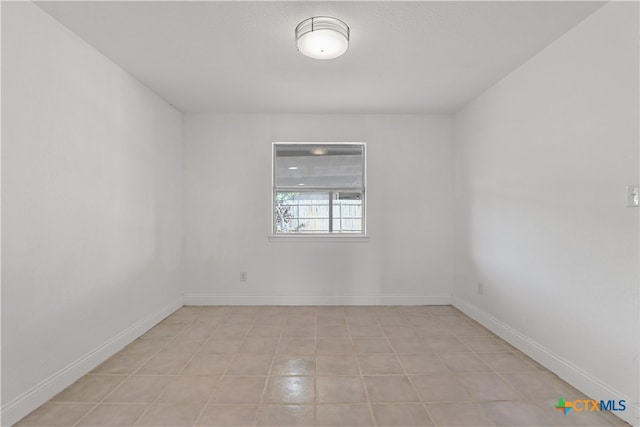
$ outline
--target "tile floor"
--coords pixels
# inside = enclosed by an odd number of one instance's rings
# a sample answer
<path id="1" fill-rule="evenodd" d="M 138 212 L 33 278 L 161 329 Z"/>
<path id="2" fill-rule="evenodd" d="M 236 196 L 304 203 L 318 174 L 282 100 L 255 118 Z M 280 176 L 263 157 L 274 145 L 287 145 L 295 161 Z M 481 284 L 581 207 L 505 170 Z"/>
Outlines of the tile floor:
<path id="1" fill-rule="evenodd" d="M 565 416 L 553 408 L 558 398 L 575 399 L 584 395 L 455 309 L 449 306 L 311 307 L 225 307 L 183 307 L 131 344 L 19 422 L 17 426 L 398 426 L 624 426 L 624 422 L 608 413 L 570 413 Z"/>

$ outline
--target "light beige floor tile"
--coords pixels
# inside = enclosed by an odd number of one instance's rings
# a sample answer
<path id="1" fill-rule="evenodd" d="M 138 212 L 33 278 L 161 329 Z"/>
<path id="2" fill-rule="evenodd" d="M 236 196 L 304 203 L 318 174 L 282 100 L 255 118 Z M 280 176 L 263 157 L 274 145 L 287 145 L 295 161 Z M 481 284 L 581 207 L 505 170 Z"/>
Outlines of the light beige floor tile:
<path id="1" fill-rule="evenodd" d="M 157 397 L 169 383 L 173 377 L 169 376 L 131 376 L 118 386 L 112 393 L 108 395 L 105 401 L 115 403 L 153 403 Z"/>
<path id="2" fill-rule="evenodd" d="M 225 330 L 229 332 L 233 332 L 245 334 L 254 322 L 256 317 L 252 315 L 233 315 L 233 314 L 226 318 L 221 325 Z"/>
<path id="3" fill-rule="evenodd" d="M 190 325 L 181 332 L 179 336 L 187 338 L 197 338 L 206 339 L 210 337 L 216 328 L 209 324 L 201 323 L 197 322 Z"/>
<path id="4" fill-rule="evenodd" d="M 410 326 L 412 325 L 406 317 L 400 314 L 393 314 L 391 315 L 386 315 L 378 316 L 377 319 L 378 322 L 383 328 L 387 326 Z"/>
<path id="5" fill-rule="evenodd" d="M 316 316 L 316 325 L 320 326 L 321 325 L 346 325 L 346 319 L 342 316 L 322 315 L 318 315 L 320 316 Z"/>
<path id="6" fill-rule="evenodd" d="M 192 354 L 184 353 L 158 353 L 143 365 L 136 373 L 142 375 L 176 375 L 184 368 L 193 356 Z"/>
<path id="7" fill-rule="evenodd" d="M 269 354 L 236 354 L 227 369 L 227 374 L 232 375 L 267 375 L 273 359 L 273 356 Z"/>
<path id="8" fill-rule="evenodd" d="M 248 337 L 242 344 L 238 352 L 241 353 L 268 354 L 274 354 L 278 345 L 278 338 L 256 338 Z"/>
<path id="9" fill-rule="evenodd" d="M 441 353 L 439 356 L 444 363 L 452 372 L 459 373 L 488 373 L 492 372 L 491 368 L 487 365 L 479 358 L 475 354 L 471 353 L 458 352 L 456 353 Z"/>
<path id="10" fill-rule="evenodd" d="M 368 392 L 369 400 L 374 403 L 399 402 L 418 402 L 419 398 L 413 388 L 411 384 L 406 376 L 365 376 L 364 380 Z"/>
<path id="11" fill-rule="evenodd" d="M 254 324 L 252 328 L 249 330 L 248 337 L 271 338 L 279 338 L 282 332 L 283 328 L 282 324 Z"/>
<path id="12" fill-rule="evenodd" d="M 238 339 L 243 338 L 246 336 L 252 325 L 252 321 L 248 321 L 250 322 L 240 324 L 226 323 L 221 324 L 211 335 L 211 339 Z"/>
<path id="13" fill-rule="evenodd" d="M 128 375 L 134 372 L 153 356 L 147 353 L 142 353 L 120 352 L 111 357 L 94 369 L 91 373 L 98 374 L 111 374 Z"/>
<path id="14" fill-rule="evenodd" d="M 279 427 L 312 426 L 314 423 L 314 410 L 313 405 L 264 405 L 259 412 L 257 426 Z"/>
<path id="15" fill-rule="evenodd" d="M 451 336 L 442 336 L 440 337 L 430 337 L 426 339 L 428 343 L 433 352 L 441 353 L 454 352 L 467 352 L 471 351 L 459 338 Z"/>
<path id="16" fill-rule="evenodd" d="M 317 417 L 317 426 L 330 427 L 359 427 L 374 426 L 370 410 L 368 405 L 360 404 L 343 404 L 341 405 L 328 404 L 324 405 L 319 405 L 316 407 Z"/>
<path id="17" fill-rule="evenodd" d="M 169 403 L 174 404 L 207 402 L 216 389 L 219 380 L 219 376 L 177 376 L 172 379 L 161 395 L 158 401 L 160 403 Z"/>
<path id="18" fill-rule="evenodd" d="M 263 376 L 224 376 L 220 381 L 218 387 L 211 397 L 211 403 L 258 403 L 262 395 L 267 377 Z"/>
<path id="19" fill-rule="evenodd" d="M 81 426 L 127 426 L 132 426 L 149 406 L 143 405 L 131 405 L 109 404 L 100 404 L 76 425 Z"/>
<path id="20" fill-rule="evenodd" d="M 392 427 L 401 426 L 405 427 L 414 426 L 432 426 L 433 424 L 424 407 L 420 404 L 374 404 L 373 407 L 374 416 L 378 427 Z"/>
<path id="21" fill-rule="evenodd" d="M 198 417 L 205 403 L 201 404 L 184 404 L 180 405 L 166 404 L 157 404 L 151 407 L 149 410 L 136 425 L 140 426 L 157 427 L 175 427 L 192 426 Z"/>
<path id="22" fill-rule="evenodd" d="M 450 427 L 467 426 L 471 427 L 482 426 L 491 426 L 492 422 L 486 417 L 483 410 L 478 404 L 469 402 L 464 404 L 454 403 L 428 404 L 427 407 L 435 425 L 445 427 Z"/>
<path id="23" fill-rule="evenodd" d="M 445 331 L 450 335 L 454 335 L 459 337 L 468 336 L 485 336 L 487 335 L 486 331 L 475 326 L 467 322 L 466 324 L 462 324 L 444 328 Z"/>
<path id="24" fill-rule="evenodd" d="M 392 353 L 393 351 L 386 338 L 353 338 L 353 343 L 356 353 Z"/>
<path id="25" fill-rule="evenodd" d="M 258 405 L 255 404 L 251 405 L 208 405 L 204 411 L 196 424 L 197 426 L 224 427 L 243 427 L 255 425 L 258 408 Z"/>
<path id="26" fill-rule="evenodd" d="M 522 395 L 518 393 L 515 389 L 496 374 L 482 374 L 461 374 L 457 375 L 457 379 L 465 388 L 470 395 L 477 401 L 506 400 L 516 400 L 523 399 Z"/>
<path id="27" fill-rule="evenodd" d="M 449 316 L 447 317 L 437 317 L 437 324 L 446 329 L 471 326 L 475 327 L 474 323 L 469 320 L 466 316 Z"/>
<path id="28" fill-rule="evenodd" d="M 382 326 L 383 331 L 387 337 L 392 338 L 409 338 L 414 339 L 419 337 L 416 331 L 416 329 L 410 326 Z"/>
<path id="29" fill-rule="evenodd" d="M 398 355 L 407 373 L 412 374 L 448 374 L 450 371 L 436 355 L 429 353 L 421 353 L 419 354 L 400 354 Z"/>
<path id="30" fill-rule="evenodd" d="M 315 357 L 311 355 L 286 355 L 278 354 L 276 357 L 271 368 L 270 375 L 275 376 L 285 376 L 294 375 L 298 376 L 315 375 Z"/>
<path id="31" fill-rule="evenodd" d="M 198 328 L 201 332 L 200 337 L 210 339 L 214 333 L 222 323 L 222 319 L 208 318 L 200 318 L 197 320 L 198 324 Z M 208 333 L 205 337 L 204 334 L 208 328 Z M 194 333 L 196 333 L 194 329 Z"/>
<path id="32" fill-rule="evenodd" d="M 425 338 L 402 338 L 390 337 L 389 340 L 392 346 L 396 353 L 431 353 L 432 350 L 429 344 Z"/>
<path id="33" fill-rule="evenodd" d="M 337 325 L 329 325 L 319 324 L 316 328 L 316 336 L 320 338 L 321 337 L 349 337 L 347 326 L 343 324 Z"/>
<path id="34" fill-rule="evenodd" d="M 68 387 L 52 399 L 52 401 L 59 402 L 99 402 L 125 380 L 126 376 L 104 375 L 86 375 Z"/>
<path id="35" fill-rule="evenodd" d="M 463 386 L 454 375 L 411 375 L 411 379 L 419 394 L 423 402 L 454 402 L 471 401 L 472 399 Z"/>
<path id="36" fill-rule="evenodd" d="M 403 374 L 404 372 L 402 366 L 394 354 L 360 354 L 358 358 L 363 375 L 374 375 Z"/>
<path id="37" fill-rule="evenodd" d="M 378 325 L 368 322 L 363 324 L 355 323 L 357 324 L 352 324 L 350 320 L 349 325 L 349 332 L 352 337 L 384 337 L 382 330 Z"/>
<path id="38" fill-rule="evenodd" d="M 350 327 L 359 326 L 364 326 L 362 327 L 371 326 L 376 326 L 377 328 L 377 323 L 376 316 L 372 314 L 355 314 L 346 316 L 347 322 Z M 367 334 L 363 335 L 356 335 L 359 336 L 381 336 L 381 329 L 378 329 L 376 335 L 371 335 Z"/>
<path id="39" fill-rule="evenodd" d="M 479 358 L 483 360 L 488 365 L 497 372 L 514 372 L 533 371 L 537 371 L 537 368 L 513 352 L 499 352 L 495 353 L 481 353 L 477 354 Z"/>
<path id="40" fill-rule="evenodd" d="M 216 338 L 212 338 L 202 346 L 200 353 L 226 354 L 237 353 L 242 345 L 243 340 L 238 338 L 232 339 Z"/>
<path id="41" fill-rule="evenodd" d="M 286 354 L 307 355 L 311 354 L 315 354 L 315 339 L 282 338 L 279 343 L 277 350 L 278 353 Z"/>
<path id="42" fill-rule="evenodd" d="M 415 327 L 419 330 L 423 326 L 427 326 L 427 327 L 436 325 L 437 323 L 434 316 L 427 314 L 421 314 L 419 315 L 406 315 L 407 319 L 411 325 Z"/>
<path id="43" fill-rule="evenodd" d="M 314 387 L 314 378 L 301 376 L 276 376 L 268 378 L 267 385 L 263 398 L 264 402 L 273 404 L 277 403 L 286 404 L 309 404 L 314 403 L 315 394 Z"/>
<path id="44" fill-rule="evenodd" d="M 277 314 L 273 315 L 269 315 L 259 316 L 255 319 L 254 325 L 276 325 L 281 328 L 285 324 L 286 318 L 286 314 Z"/>
<path id="45" fill-rule="evenodd" d="M 200 349 L 205 342 L 207 338 L 197 337 L 186 337 L 181 334 L 172 340 L 164 347 L 159 351 L 162 353 L 184 353 L 193 355 Z"/>
<path id="46" fill-rule="evenodd" d="M 46 403 L 28 415 L 13 427 L 24 427 L 47 426 L 53 427 L 64 426 L 72 426 L 92 409 L 96 405 L 92 404 L 70 403 Z"/>
<path id="47" fill-rule="evenodd" d="M 445 336 L 455 336 L 446 326 L 440 325 L 438 321 L 431 323 L 431 322 L 420 325 L 415 327 L 418 336 L 428 338 L 432 337 Z"/>
<path id="48" fill-rule="evenodd" d="M 361 378 L 357 376 L 318 376 L 316 379 L 316 401 L 319 403 L 362 403 L 366 402 L 366 397 L 365 392 Z"/>
<path id="49" fill-rule="evenodd" d="M 475 352 L 506 352 L 511 350 L 503 345 L 493 338 L 489 336 L 470 336 L 464 337 L 464 336 L 459 338 L 465 345 Z"/>
<path id="50" fill-rule="evenodd" d="M 315 338 L 315 319 L 313 324 L 294 324 L 285 326 L 282 336 L 288 338 Z"/>
<path id="51" fill-rule="evenodd" d="M 551 426 L 550 414 L 549 411 L 545 411 L 530 402 L 520 401 L 504 401 L 502 402 L 489 402 L 481 403 L 482 408 L 491 420 L 498 426 L 504 426 L 508 427 L 519 426 Z"/>
<path id="52" fill-rule="evenodd" d="M 318 338 L 316 341 L 316 352 L 319 354 L 350 354 L 354 352 L 353 347 L 350 339 L 346 338 Z"/>
<path id="53" fill-rule="evenodd" d="M 561 396 L 567 399 L 576 397 L 576 391 L 553 375 L 543 372 L 538 371 L 536 372 L 527 372 L 507 373 L 501 374 L 503 378 L 522 394 L 529 399 L 557 398 Z"/>
<path id="54" fill-rule="evenodd" d="M 316 356 L 316 371 L 317 375 L 357 375 L 360 373 L 357 361 L 354 355 L 350 354 L 343 355 L 320 355 Z"/>
<path id="55" fill-rule="evenodd" d="M 181 372 L 181 375 L 216 375 L 224 373 L 226 369 L 232 361 L 233 356 L 226 354 L 211 354 L 201 353 L 193 358 Z"/>

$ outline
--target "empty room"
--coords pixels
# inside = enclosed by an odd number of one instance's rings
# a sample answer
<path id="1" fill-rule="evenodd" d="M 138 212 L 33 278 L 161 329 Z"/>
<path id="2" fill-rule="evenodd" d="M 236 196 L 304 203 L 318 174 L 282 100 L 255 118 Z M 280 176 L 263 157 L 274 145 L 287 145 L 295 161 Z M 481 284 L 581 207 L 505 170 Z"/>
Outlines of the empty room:
<path id="1" fill-rule="evenodd" d="M 30 426 L 640 426 L 640 135 L 639 2 L 579 1 L 1 1 L 1 426 Z"/>

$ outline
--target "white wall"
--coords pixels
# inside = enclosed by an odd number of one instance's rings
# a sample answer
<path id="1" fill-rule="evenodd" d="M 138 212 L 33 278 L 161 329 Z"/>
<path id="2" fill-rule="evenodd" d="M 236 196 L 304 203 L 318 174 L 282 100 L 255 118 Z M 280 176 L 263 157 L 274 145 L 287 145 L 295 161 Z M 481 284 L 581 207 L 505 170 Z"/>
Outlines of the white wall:
<path id="1" fill-rule="evenodd" d="M 638 304 L 639 272 L 639 209 L 626 207 L 625 186 L 639 181 L 638 34 L 638 3 L 609 3 L 456 114 L 454 120 L 454 138 L 456 149 L 456 196 L 454 293 L 457 305 L 510 339 L 594 398 L 630 399 L 638 402 L 639 379 Z M 623 414 L 629 422 L 640 423 L 631 410 Z M 477 283 L 484 283 L 484 296 L 477 293 Z"/>
<path id="2" fill-rule="evenodd" d="M 186 114 L 185 119 L 185 245 L 183 263 L 185 274 L 185 303 L 290 304 L 401 304 L 446 303 L 450 301 L 452 273 L 452 197 L 450 118 L 446 116 L 356 115 L 204 115 Z M 271 199 L 271 150 L 273 141 L 347 141 L 366 142 L 368 161 L 367 215 L 369 240 L 365 242 L 269 242 Z M 410 206 L 402 217 L 393 215 L 395 204 Z M 248 272 L 248 281 L 240 283 L 240 271 Z"/>
<path id="3" fill-rule="evenodd" d="M 3 426 L 22 417 L 94 365 L 181 304 L 179 275 L 181 220 L 181 147 L 182 115 L 30 2 L 2 2 L 2 386 Z"/>

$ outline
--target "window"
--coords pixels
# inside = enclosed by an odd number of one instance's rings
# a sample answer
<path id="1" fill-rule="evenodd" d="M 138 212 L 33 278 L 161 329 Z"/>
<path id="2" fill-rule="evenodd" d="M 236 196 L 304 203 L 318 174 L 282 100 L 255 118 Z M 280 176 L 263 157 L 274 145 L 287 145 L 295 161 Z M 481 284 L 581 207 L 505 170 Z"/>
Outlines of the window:
<path id="1" fill-rule="evenodd" d="M 273 232 L 277 235 L 311 235 L 342 234 L 361 235 L 365 234 L 365 143 L 338 143 L 324 144 L 302 143 L 273 143 Z"/>

